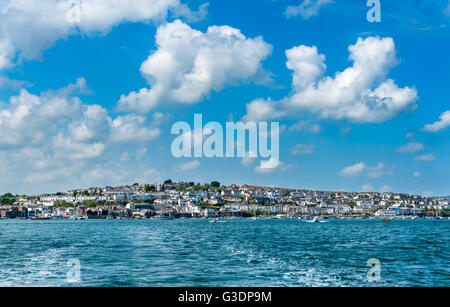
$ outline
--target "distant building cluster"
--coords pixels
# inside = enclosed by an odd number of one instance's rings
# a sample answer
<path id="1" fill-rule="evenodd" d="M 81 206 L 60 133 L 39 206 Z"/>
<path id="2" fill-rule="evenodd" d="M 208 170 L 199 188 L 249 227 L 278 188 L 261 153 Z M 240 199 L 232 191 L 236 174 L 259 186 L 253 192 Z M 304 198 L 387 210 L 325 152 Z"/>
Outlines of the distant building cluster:
<path id="1" fill-rule="evenodd" d="M 48 194 L 32 196 L 21 196 L 6 194 L 1 197 L 0 218 L 38 219 L 110 219 L 133 218 L 137 219 L 154 218 L 170 219 L 181 218 L 239 218 L 259 217 L 288 218 L 333 217 L 384 218 L 447 218 L 450 213 L 449 198 L 427 198 L 416 195 L 391 193 L 345 192 L 331 192 L 243 185 L 222 186 L 217 182 L 205 185 L 190 183 L 173 183 L 169 180 L 162 184 L 136 184 L 129 186 L 94 188 L 83 190 L 74 190 L 64 193 Z"/>

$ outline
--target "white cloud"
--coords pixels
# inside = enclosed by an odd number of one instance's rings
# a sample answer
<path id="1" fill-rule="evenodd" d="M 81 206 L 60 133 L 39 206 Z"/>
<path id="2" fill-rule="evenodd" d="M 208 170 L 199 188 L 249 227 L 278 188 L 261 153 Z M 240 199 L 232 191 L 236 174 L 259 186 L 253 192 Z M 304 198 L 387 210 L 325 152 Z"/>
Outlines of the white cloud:
<path id="1" fill-rule="evenodd" d="M 155 123 L 162 124 L 168 122 L 169 122 L 173 119 L 173 115 L 169 113 L 165 113 L 157 112 L 153 114 L 153 120 Z"/>
<path id="2" fill-rule="evenodd" d="M 11 88 L 17 90 L 22 88 L 31 86 L 30 82 L 12 79 L 11 79 L 7 77 L 0 75 L 0 89 L 3 88 Z M 1 63 L 0 65 L 1 67 Z"/>
<path id="3" fill-rule="evenodd" d="M 5 68 L 9 68 L 13 64 L 14 52 L 15 51 L 13 45 L 6 39 L 2 36 L 0 36 L 0 70 Z M 0 21 L 1 23 L 1 18 Z"/>
<path id="4" fill-rule="evenodd" d="M 105 144 L 100 142 L 92 143 L 80 143 L 76 142 L 72 139 L 66 137 L 59 133 L 57 136 L 53 138 L 53 158 L 68 158 L 71 160 L 75 160 L 90 159 L 98 157 L 102 155 L 105 149 Z"/>
<path id="5" fill-rule="evenodd" d="M 422 143 L 414 142 L 410 142 L 406 145 L 401 146 L 396 149 L 396 152 L 401 153 L 414 153 L 425 149 L 424 145 Z"/>
<path id="6" fill-rule="evenodd" d="M 290 154 L 295 155 L 308 155 L 313 153 L 315 149 L 315 146 L 310 144 L 297 144 Z"/>
<path id="7" fill-rule="evenodd" d="M 311 133 L 320 133 L 322 129 L 320 125 L 318 124 L 313 124 L 306 121 L 300 121 L 296 123 L 289 127 L 289 132 L 303 131 L 307 131 Z"/>
<path id="8" fill-rule="evenodd" d="M 284 165 L 283 162 L 282 162 L 277 159 L 271 158 L 268 160 L 261 160 L 260 163 L 255 169 L 256 172 L 262 174 L 266 174 L 271 173 L 275 171 L 279 168 L 280 168 Z"/>
<path id="9" fill-rule="evenodd" d="M 16 57 L 20 60 L 34 60 L 39 59 L 44 51 L 54 45 L 56 41 L 67 38 L 72 35 L 85 35 L 106 34 L 115 26 L 125 22 L 157 22 L 165 20 L 170 11 L 177 16 L 185 16 L 189 20 L 202 18 L 206 13 L 206 6 L 201 4 L 199 12 L 193 12 L 185 5 L 181 4 L 179 0 L 72 0 L 1 0 L 0 5 L 0 69 L 7 68 L 14 64 Z"/>
<path id="10" fill-rule="evenodd" d="M 132 114 L 124 116 L 120 116 L 113 120 L 111 124 L 111 139 L 116 142 L 131 143 L 147 142 L 159 137 L 161 131 L 158 129 L 146 127 L 145 124 L 147 120 L 145 117 Z"/>
<path id="11" fill-rule="evenodd" d="M 200 5 L 199 6 L 198 11 L 194 11 L 189 8 L 186 4 L 181 4 L 176 6 L 174 10 L 174 17 L 178 18 L 179 17 L 184 17 L 184 19 L 188 22 L 197 22 L 205 19 L 208 13 L 208 11 L 209 3 L 204 3 Z"/>
<path id="12" fill-rule="evenodd" d="M 286 51 L 286 55 L 288 60 L 286 64 L 287 68 L 293 71 L 292 78 L 292 88 L 297 92 L 303 90 L 323 76 L 326 71 L 325 59 L 326 59 L 324 55 L 318 53 L 317 47 L 299 46 Z"/>
<path id="13" fill-rule="evenodd" d="M 312 17 L 317 16 L 320 9 L 333 2 L 333 0 L 304 0 L 302 3 L 296 6 L 288 6 L 285 12 L 286 17 L 290 18 L 291 17 L 295 17 L 300 15 L 303 19 L 309 19 Z"/>
<path id="14" fill-rule="evenodd" d="M 341 176 L 351 177 L 354 176 L 366 175 L 367 177 L 374 178 L 378 178 L 382 177 L 386 175 L 392 175 L 393 173 L 392 169 L 388 167 L 386 167 L 383 163 L 379 163 L 375 166 L 367 166 L 365 163 L 361 162 L 344 168 L 340 171 Z"/>
<path id="15" fill-rule="evenodd" d="M 19 189 L 23 192 L 35 191 L 39 188 L 44 189 L 48 187 L 70 187 L 99 182 L 89 176 L 93 169 L 111 168 L 104 171 L 111 176 L 102 177 L 103 182 L 110 183 L 121 178 L 118 174 L 111 174 L 112 170 L 116 170 L 131 180 L 137 174 L 142 174 L 144 169 L 149 169 L 148 165 L 143 164 L 136 168 L 146 146 L 160 135 L 160 130 L 144 118 L 133 114 L 113 118 L 109 116 L 107 110 L 98 105 L 86 105 L 74 94 L 88 91 L 85 80 L 80 78 L 77 82 L 55 91 L 49 91 L 34 95 L 23 89 L 19 95 L 11 97 L 9 103 L 0 107 L 0 158 L 9 162 L 0 166 L 0 171 L 3 175 L 0 179 L 1 189 Z M 126 151 L 137 158 L 127 163 L 120 163 L 120 156 Z"/>
<path id="16" fill-rule="evenodd" d="M 271 120 L 280 118 L 288 115 L 288 110 L 284 109 L 278 108 L 277 107 L 278 102 L 273 101 L 270 97 L 266 100 L 264 99 L 257 99 L 246 105 L 247 113 L 242 119 L 245 122 L 254 122 Z"/>
<path id="17" fill-rule="evenodd" d="M 61 138 L 68 139 L 70 143 L 83 144 L 100 142 L 118 143 L 135 142 L 147 142 L 158 137 L 160 133 L 159 129 L 146 126 L 146 118 L 132 114 L 125 116 L 120 116 L 114 119 L 108 116 L 107 110 L 98 105 L 84 105 L 79 98 L 71 94 L 76 91 L 82 91 L 86 88 L 84 79 L 80 78 L 77 82 L 57 91 L 44 92 L 39 96 L 31 94 L 26 90 L 22 89 L 19 95 L 11 97 L 9 105 L 0 110 L 0 133 L 2 137 L 0 141 L 0 148 L 16 146 L 39 145 L 53 137 L 56 143 L 61 143 Z"/>
<path id="18" fill-rule="evenodd" d="M 343 176 L 356 176 L 362 174 L 364 170 L 365 170 L 367 166 L 362 162 L 346 167 L 345 168 L 341 170 L 340 174 Z"/>
<path id="19" fill-rule="evenodd" d="M 416 178 L 420 178 L 422 174 L 420 172 L 416 171 L 415 173 L 414 171 L 413 177 Z"/>
<path id="20" fill-rule="evenodd" d="M 237 29 L 227 26 L 212 26 L 204 33 L 193 29 L 178 19 L 177 21 L 159 27 L 156 36 L 157 50 L 151 54 L 141 67 L 141 72 L 150 85 L 150 89 L 145 88 L 122 96 L 118 104 L 119 109 L 147 112 L 162 101 L 172 101 L 182 103 L 197 103 L 214 91 L 218 91 L 229 85 L 234 85 L 251 81 L 264 72 L 261 62 L 271 54 L 272 46 L 264 42 L 263 37 L 247 38 Z"/>
<path id="21" fill-rule="evenodd" d="M 450 126 L 450 111 L 447 111 L 440 115 L 440 120 L 432 124 L 428 124 L 424 126 L 422 130 L 424 131 L 431 132 L 437 132 L 446 128 Z"/>
<path id="22" fill-rule="evenodd" d="M 364 123 L 381 123 L 391 119 L 400 113 L 416 108 L 415 102 L 418 98 L 416 89 L 408 87 L 399 88 L 392 79 L 387 79 L 388 72 L 397 64 L 395 45 L 392 38 L 369 37 L 365 39 L 358 38 L 356 44 L 349 46 L 350 55 L 353 65 L 341 72 L 337 72 L 334 77 L 324 76 L 325 68 L 325 57 L 319 54 L 316 47 L 301 46 L 285 51 L 288 58 L 287 67 L 294 70 L 293 79 L 293 90 L 290 97 L 277 101 L 258 99 L 248 104 L 246 117 L 261 119 L 278 117 L 293 116 L 301 110 L 306 110 L 323 118 L 329 118 Z"/>
<path id="23" fill-rule="evenodd" d="M 378 81 L 385 79 L 390 68 L 396 64 L 395 47 L 393 40 L 389 38 L 370 37 L 365 39 L 359 38 L 356 44 L 349 47 L 350 58 L 353 62 L 353 66 L 336 74 L 334 78 L 326 77 L 319 79 L 316 74 L 313 80 L 302 90 L 295 93 L 291 100 L 292 105 L 318 113 L 325 118 L 347 119 L 358 122 L 383 122 L 393 117 L 410 105 L 418 96 L 414 89 L 407 88 L 401 89 L 396 86 L 393 80 Z"/>
<path id="24" fill-rule="evenodd" d="M 434 154 L 432 153 L 428 153 L 430 154 L 427 154 L 415 157 L 415 161 L 423 162 L 427 162 L 436 160 L 436 158 Z"/>
<path id="25" fill-rule="evenodd" d="M 201 164 L 200 161 L 196 160 L 192 160 L 194 161 L 187 162 L 182 164 L 178 166 L 178 171 L 185 172 L 193 170 L 199 168 Z"/>

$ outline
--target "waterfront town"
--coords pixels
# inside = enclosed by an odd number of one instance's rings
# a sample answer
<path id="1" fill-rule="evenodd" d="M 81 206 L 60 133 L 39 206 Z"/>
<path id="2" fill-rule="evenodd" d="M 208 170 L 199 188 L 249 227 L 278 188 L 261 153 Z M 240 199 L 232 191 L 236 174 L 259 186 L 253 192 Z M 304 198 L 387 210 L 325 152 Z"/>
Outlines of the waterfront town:
<path id="1" fill-rule="evenodd" d="M 73 220 L 90 219 L 146 219 L 225 218 L 324 218 L 411 219 L 423 218 L 432 219 L 448 219 L 450 215 L 449 197 L 432 198 L 398 193 L 350 192 L 331 192 L 244 185 L 240 186 L 235 185 L 223 186 L 218 182 L 201 185 L 193 182 L 185 183 L 176 183 L 168 180 L 161 184 L 135 184 L 126 186 L 95 188 L 68 191 L 64 193 L 46 194 L 31 196 L 6 194 L 0 197 L 0 210 L 2 219 L 69 219 Z"/>

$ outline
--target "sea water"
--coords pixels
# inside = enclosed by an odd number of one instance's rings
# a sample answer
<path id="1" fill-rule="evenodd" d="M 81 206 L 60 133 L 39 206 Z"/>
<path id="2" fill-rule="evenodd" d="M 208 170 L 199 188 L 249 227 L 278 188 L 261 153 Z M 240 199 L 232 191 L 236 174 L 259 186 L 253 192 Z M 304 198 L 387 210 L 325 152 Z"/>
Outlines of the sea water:
<path id="1" fill-rule="evenodd" d="M 300 220 L 224 220 L 214 223 L 202 219 L 182 220 L 83 220 L 79 221 L 61 220 L 32 221 L 26 220 L 0 220 L 0 286 L 240 286 L 450 286 L 450 222 L 446 220 L 397 220 L 388 222 L 364 220 L 328 220 L 322 223 L 310 223 Z M 373 263 L 378 263 L 377 274 L 373 274 Z"/>

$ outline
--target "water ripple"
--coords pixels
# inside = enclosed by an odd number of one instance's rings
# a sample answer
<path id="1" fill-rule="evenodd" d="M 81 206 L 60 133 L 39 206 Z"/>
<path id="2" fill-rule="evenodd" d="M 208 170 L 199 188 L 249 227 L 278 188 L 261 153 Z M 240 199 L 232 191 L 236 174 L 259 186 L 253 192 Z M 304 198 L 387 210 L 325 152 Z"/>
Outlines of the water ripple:
<path id="1" fill-rule="evenodd" d="M 177 220 L 171 221 L 147 220 L 94 221 L 26 221 L 0 220 L 0 286 L 223 286 L 450 286 L 450 260 L 449 247 L 450 229 L 448 221 L 395 221 L 388 223 L 377 221 L 340 220 L 317 224 L 293 220 L 231 220 L 218 223 L 210 223 L 206 220 Z M 73 257 L 80 260 L 82 281 L 74 284 L 67 283 L 66 276 L 69 269 L 66 262 Z M 367 260 L 374 257 L 381 261 L 381 278 L 379 283 L 368 283 L 367 278 Z"/>

